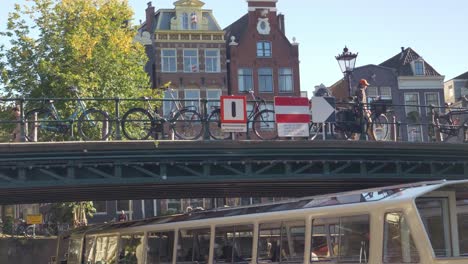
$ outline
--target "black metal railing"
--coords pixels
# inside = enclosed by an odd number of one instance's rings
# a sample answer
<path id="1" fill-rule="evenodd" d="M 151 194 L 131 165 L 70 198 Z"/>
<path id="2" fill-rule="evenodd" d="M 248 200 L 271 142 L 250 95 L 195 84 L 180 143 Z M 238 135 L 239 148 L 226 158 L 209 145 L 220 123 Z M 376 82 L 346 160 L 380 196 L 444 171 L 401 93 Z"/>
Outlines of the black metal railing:
<path id="1" fill-rule="evenodd" d="M 141 139 L 164 140 L 188 139 L 193 140 L 212 140 L 277 139 L 277 133 L 274 116 L 261 117 L 263 124 L 257 124 L 259 120 L 254 120 L 254 114 L 247 122 L 247 133 L 228 133 L 221 130 L 219 100 L 197 99 L 110 98 L 109 98 L 14 98 L 0 100 L 0 142 L 51 141 L 105 140 L 122 140 L 139 139 L 142 134 Z M 336 104 L 336 122 L 332 124 L 310 124 L 310 138 L 278 138 L 294 140 L 360 140 L 355 134 L 369 134 L 363 123 L 372 130 L 377 141 L 441 142 L 462 143 L 468 140 L 468 109 L 464 107 L 445 106 L 392 104 L 388 101 L 377 101 L 362 105 L 353 102 L 340 102 Z M 259 104 L 259 109 L 248 109 L 248 111 L 260 111 L 266 108 L 273 109 L 273 102 L 263 101 L 252 101 L 247 102 L 251 105 Z M 140 115 L 129 117 L 129 112 L 133 109 L 140 109 Z M 259 134 L 258 130 L 267 133 L 271 133 L 271 137 Z M 370 120 L 363 116 L 368 109 Z M 138 136 L 134 138 L 128 137 L 131 133 Z M 369 136 L 366 140 L 374 140 Z"/>

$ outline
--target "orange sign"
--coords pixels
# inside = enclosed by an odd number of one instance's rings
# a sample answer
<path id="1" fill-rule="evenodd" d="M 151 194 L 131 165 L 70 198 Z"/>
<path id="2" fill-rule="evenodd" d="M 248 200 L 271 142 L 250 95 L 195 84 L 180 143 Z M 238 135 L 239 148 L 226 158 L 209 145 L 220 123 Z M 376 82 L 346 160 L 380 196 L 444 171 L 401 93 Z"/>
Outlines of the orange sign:
<path id="1" fill-rule="evenodd" d="M 42 214 L 37 214 L 33 215 L 27 215 L 27 219 L 26 220 L 28 225 L 35 224 L 42 224 L 43 222 L 43 218 Z"/>

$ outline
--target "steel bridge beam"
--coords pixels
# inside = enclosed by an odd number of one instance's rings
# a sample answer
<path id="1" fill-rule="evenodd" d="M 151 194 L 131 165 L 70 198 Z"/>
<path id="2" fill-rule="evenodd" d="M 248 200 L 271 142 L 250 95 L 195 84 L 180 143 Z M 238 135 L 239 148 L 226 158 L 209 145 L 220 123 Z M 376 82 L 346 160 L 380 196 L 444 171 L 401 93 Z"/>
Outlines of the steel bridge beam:
<path id="1" fill-rule="evenodd" d="M 176 141 L 169 142 L 134 141 L 106 142 L 13 143 L 0 144 L 0 204 L 92 200 L 137 199 L 244 196 L 303 196 L 408 182 L 444 179 L 466 179 L 468 175 L 468 148 L 463 144 L 371 142 L 337 141 Z"/>

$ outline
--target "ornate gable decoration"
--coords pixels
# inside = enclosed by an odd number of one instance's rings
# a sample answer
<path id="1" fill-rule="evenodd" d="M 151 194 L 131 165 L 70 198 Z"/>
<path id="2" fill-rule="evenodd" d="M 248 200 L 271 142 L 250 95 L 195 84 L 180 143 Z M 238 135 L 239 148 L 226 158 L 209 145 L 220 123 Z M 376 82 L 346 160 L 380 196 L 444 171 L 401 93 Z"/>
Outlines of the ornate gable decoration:
<path id="1" fill-rule="evenodd" d="M 204 6 L 205 4 L 204 2 L 197 0 L 179 0 L 174 3 L 174 6 L 179 7 L 189 7 L 200 8 Z"/>

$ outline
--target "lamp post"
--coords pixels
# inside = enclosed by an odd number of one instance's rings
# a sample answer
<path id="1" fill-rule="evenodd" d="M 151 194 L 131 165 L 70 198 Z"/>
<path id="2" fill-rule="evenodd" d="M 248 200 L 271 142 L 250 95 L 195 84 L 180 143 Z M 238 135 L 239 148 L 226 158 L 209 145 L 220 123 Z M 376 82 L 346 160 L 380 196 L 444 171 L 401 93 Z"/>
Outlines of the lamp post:
<path id="1" fill-rule="evenodd" d="M 339 64 L 340 68 L 348 82 L 348 96 L 352 96 L 351 78 L 351 74 L 354 70 L 357 56 L 358 56 L 358 53 L 355 53 L 349 52 L 348 48 L 345 46 L 342 53 L 336 56 L 335 57 Z"/>

